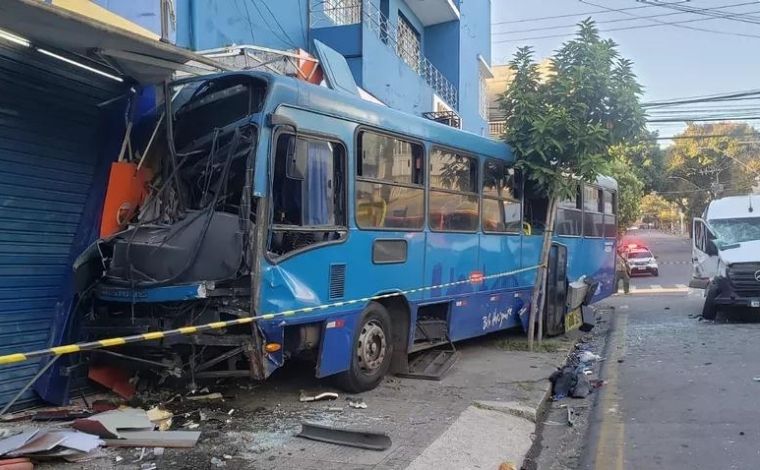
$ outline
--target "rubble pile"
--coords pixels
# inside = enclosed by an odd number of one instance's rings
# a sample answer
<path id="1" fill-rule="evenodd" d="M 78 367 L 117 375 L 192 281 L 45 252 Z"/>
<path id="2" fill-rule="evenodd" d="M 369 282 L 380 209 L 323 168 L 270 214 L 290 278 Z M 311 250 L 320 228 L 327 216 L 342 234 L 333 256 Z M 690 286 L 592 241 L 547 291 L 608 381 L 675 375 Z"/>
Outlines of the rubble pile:
<path id="1" fill-rule="evenodd" d="M 12 470 L 32 470 L 35 463 L 54 460 L 75 463 L 101 458 L 110 458 L 117 464 L 128 459 L 135 464 L 162 456 L 165 448 L 193 448 L 201 437 L 200 423 L 204 421 L 204 429 L 218 429 L 230 423 L 235 410 L 224 405 L 224 395 L 218 392 L 210 393 L 206 390 L 185 395 L 160 393 L 155 395 L 133 396 L 129 403 L 117 394 L 81 405 L 34 409 L 0 416 L 0 468 Z M 136 450 L 136 457 L 125 457 L 125 452 L 106 452 L 105 448 L 131 448 Z M 149 468 L 152 464 L 146 461 L 141 467 Z"/>

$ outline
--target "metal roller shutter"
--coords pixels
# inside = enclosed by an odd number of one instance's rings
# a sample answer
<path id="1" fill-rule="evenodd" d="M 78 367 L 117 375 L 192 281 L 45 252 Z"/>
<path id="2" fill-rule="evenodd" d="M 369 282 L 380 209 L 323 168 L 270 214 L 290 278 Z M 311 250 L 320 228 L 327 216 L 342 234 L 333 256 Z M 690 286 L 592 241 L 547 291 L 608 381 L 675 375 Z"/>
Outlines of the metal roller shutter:
<path id="1" fill-rule="evenodd" d="M 47 347 L 71 301 L 71 262 L 83 241 L 83 224 L 92 224 L 92 218 L 83 215 L 97 179 L 96 170 L 99 159 L 108 158 L 102 155 L 103 136 L 98 135 L 101 112 L 98 104 L 124 93 L 122 84 L 51 58 L 30 49 L 0 42 L 0 354 L 22 352 Z M 38 371 L 39 363 L 35 361 L 12 366 L 0 367 L 0 406 L 10 400 Z M 31 390 L 24 395 L 22 402 L 34 399 Z"/>

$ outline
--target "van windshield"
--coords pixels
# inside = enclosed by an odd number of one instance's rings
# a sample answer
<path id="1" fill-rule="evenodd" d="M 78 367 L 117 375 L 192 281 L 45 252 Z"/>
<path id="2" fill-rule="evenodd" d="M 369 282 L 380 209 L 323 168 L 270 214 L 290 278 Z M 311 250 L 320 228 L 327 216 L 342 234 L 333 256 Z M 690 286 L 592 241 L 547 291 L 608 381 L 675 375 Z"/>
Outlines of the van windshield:
<path id="1" fill-rule="evenodd" d="M 718 242 L 722 245 L 727 245 L 749 241 L 760 240 L 760 217 L 754 217 L 752 218 L 718 219 L 711 220 L 709 223 L 718 239 Z"/>

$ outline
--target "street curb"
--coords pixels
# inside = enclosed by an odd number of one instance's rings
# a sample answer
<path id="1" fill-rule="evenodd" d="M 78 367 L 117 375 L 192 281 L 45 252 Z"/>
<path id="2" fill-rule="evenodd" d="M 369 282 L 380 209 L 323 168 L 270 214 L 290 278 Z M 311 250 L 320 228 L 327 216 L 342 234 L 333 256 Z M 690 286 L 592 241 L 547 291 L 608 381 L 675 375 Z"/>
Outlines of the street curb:
<path id="1" fill-rule="evenodd" d="M 551 395 L 551 386 L 547 386 L 548 382 L 548 376 L 533 383 L 539 384 L 534 391 L 539 398 L 538 402 L 528 403 L 521 401 L 505 401 L 473 400 L 458 418 L 441 435 L 428 445 L 418 457 L 408 464 L 405 468 L 422 468 L 420 463 L 433 464 L 429 461 L 417 461 L 428 451 L 448 439 L 447 432 L 457 425 L 470 410 L 480 410 L 480 412 L 492 413 L 492 416 L 503 416 L 503 426 L 516 425 L 508 435 L 513 439 L 523 443 L 524 447 L 518 445 L 513 447 L 507 445 L 505 449 L 511 449 L 512 453 L 508 453 L 503 461 L 493 462 L 496 466 L 508 461 L 516 465 L 520 468 L 526 463 L 535 446 L 538 427 Z M 486 448 L 504 448 L 505 444 L 497 434 L 489 434 L 489 438 L 478 442 Z M 439 470 L 464 468 L 453 462 L 436 465 Z M 469 447 L 464 447 L 456 454 L 478 453 L 477 449 Z M 460 443 L 454 441 L 454 448 L 459 447 Z"/>
<path id="2" fill-rule="evenodd" d="M 593 470 L 595 467 L 596 454 L 599 441 L 599 425 L 602 421 L 604 416 L 604 411 L 599 405 L 603 397 L 607 396 L 608 390 L 606 387 L 602 387 L 598 393 L 594 394 L 589 416 L 588 427 L 584 441 L 584 448 L 581 454 L 580 464 L 578 468 L 582 470 Z M 615 307 L 611 307 L 612 311 L 610 322 L 610 326 L 606 333 L 603 357 L 609 358 L 613 347 L 615 347 L 613 339 L 613 333 L 618 329 L 618 317 Z M 602 361 L 599 374 L 599 378 L 603 380 L 608 374 L 609 367 L 616 367 L 610 361 Z"/>

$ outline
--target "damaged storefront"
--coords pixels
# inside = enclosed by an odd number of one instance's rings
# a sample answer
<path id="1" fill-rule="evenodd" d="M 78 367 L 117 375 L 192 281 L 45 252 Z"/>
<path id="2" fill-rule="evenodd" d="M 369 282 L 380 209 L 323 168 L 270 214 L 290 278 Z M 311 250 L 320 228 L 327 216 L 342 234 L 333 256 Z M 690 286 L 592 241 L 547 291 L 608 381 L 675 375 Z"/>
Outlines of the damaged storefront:
<path id="1" fill-rule="evenodd" d="M 125 135 L 139 116 L 156 113 L 154 87 L 198 57 L 180 49 L 38 1 L 8 0 L 0 8 L 0 206 L 0 354 L 20 353 L 57 345 L 77 338 L 66 337 L 75 327 L 71 313 L 80 299 L 76 292 L 72 262 L 110 225 L 119 225 L 118 217 L 130 208 L 119 204 L 113 213 L 102 213 L 107 184 L 114 161 L 137 157 L 146 145 L 146 139 L 124 140 Z M 78 375 L 74 359 L 59 358 L 54 366 L 45 370 L 48 359 L 20 363 L 0 369 L 0 408 L 21 393 L 37 374 L 42 374 L 33 386 L 19 396 L 19 405 L 40 398 L 53 403 L 65 402 L 71 386 L 70 376 Z M 205 218 L 190 219 L 188 230 L 203 230 Z M 237 136 L 238 140 L 252 136 Z"/>

